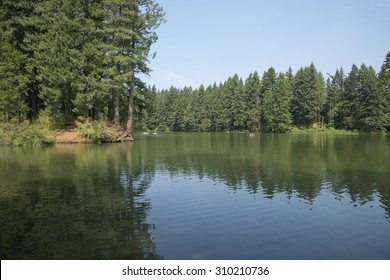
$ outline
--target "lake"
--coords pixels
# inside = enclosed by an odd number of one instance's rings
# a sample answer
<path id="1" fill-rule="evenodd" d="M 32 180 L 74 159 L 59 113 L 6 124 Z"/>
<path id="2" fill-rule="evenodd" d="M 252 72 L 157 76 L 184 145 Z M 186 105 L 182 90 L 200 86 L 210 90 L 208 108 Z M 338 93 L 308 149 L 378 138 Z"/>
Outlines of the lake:
<path id="1" fill-rule="evenodd" d="M 259 134 L 251 138 L 247 134 L 209 133 L 160 133 L 156 135 L 136 135 L 134 143 L 102 144 L 67 144 L 38 148 L 0 147 L 0 259 L 317 259 L 390 259 L 390 137 L 363 135 L 325 135 Z"/>

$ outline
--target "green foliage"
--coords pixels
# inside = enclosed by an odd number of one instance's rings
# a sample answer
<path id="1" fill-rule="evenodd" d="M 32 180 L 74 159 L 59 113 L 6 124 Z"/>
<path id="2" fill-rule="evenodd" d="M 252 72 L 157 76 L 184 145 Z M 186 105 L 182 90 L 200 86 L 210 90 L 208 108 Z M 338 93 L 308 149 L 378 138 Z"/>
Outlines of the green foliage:
<path id="1" fill-rule="evenodd" d="M 390 51 L 389 51 L 386 56 L 380 71 L 379 74 L 379 93 L 383 99 L 384 104 L 384 112 L 385 114 L 384 121 L 388 131 L 390 131 Z"/>
<path id="2" fill-rule="evenodd" d="M 390 130 L 390 51 L 387 55 L 378 76 L 372 68 L 363 66 L 359 69 L 354 65 L 347 76 L 341 69 L 328 79 L 325 90 L 324 78 L 314 65 L 302 68 L 294 75 L 291 66 L 285 74 L 277 73 L 272 67 L 260 78 L 256 71 L 244 81 L 236 74 L 220 84 L 206 87 L 162 90 L 158 92 L 155 88 L 147 90 L 138 76 L 150 73 L 149 61 L 153 56 L 150 52 L 152 44 L 157 40 L 156 30 L 164 21 L 164 12 L 155 0 L 124 1 L 120 0 L 81 1 L 69 0 L 56 1 L 50 0 L 31 1 L 25 0 L 13 1 L 3 0 L 0 5 L 0 121 L 21 123 L 27 119 L 47 132 L 63 128 L 65 123 L 81 116 L 95 120 L 108 119 L 116 125 L 126 122 L 126 132 L 131 135 L 133 118 L 137 119 L 139 128 L 150 130 L 189 131 L 245 131 L 288 132 L 292 125 L 309 128 L 316 123 L 339 129 L 362 130 L 375 133 Z M 80 123 L 92 141 L 105 138 L 101 121 L 95 123 L 87 121 Z M 20 142 L 36 143 L 26 134 Z M 3 142 L 13 142 L 14 137 L 2 136 Z"/>
<path id="3" fill-rule="evenodd" d="M 375 71 L 372 67 L 367 67 L 364 65 L 362 65 L 359 72 L 360 84 L 359 91 L 360 101 L 359 120 L 360 128 L 365 131 L 379 133 L 385 131 L 386 126 L 388 122 L 387 117 L 385 113 L 385 100 L 380 90 L 377 77 Z"/>
<path id="4" fill-rule="evenodd" d="M 329 78 L 328 78 L 326 86 L 326 98 L 323 114 L 328 125 L 334 127 L 338 128 L 342 127 L 342 119 L 341 115 L 342 109 L 341 104 L 342 106 L 342 98 L 345 93 L 345 81 L 344 72 L 342 68 L 341 69 L 337 69 L 335 74 Z"/>
<path id="5" fill-rule="evenodd" d="M 24 70 L 23 69 L 23 65 L 25 64 L 26 56 L 16 49 L 16 45 L 13 39 L 13 29 L 5 30 L 0 27 L 0 113 L 0 121 L 20 121 L 26 118 L 28 107 L 26 103 L 27 87 L 28 79 Z"/>
<path id="6" fill-rule="evenodd" d="M 358 90 L 359 86 L 359 71 L 356 65 L 353 65 L 348 75 L 345 80 L 344 84 L 345 88 L 341 98 L 340 107 L 338 114 L 339 123 L 338 128 L 343 128 L 352 130 L 358 128 L 357 122 L 358 118 L 357 114 L 359 109 L 359 94 Z"/>
<path id="7" fill-rule="evenodd" d="M 247 116 L 246 125 L 250 131 L 260 131 L 260 119 L 261 113 L 260 96 L 261 82 L 258 73 L 254 72 L 253 74 L 251 73 L 245 82 L 245 97 L 244 101 L 248 109 L 247 112 Z"/>
<path id="8" fill-rule="evenodd" d="M 269 88 L 265 92 L 264 96 L 263 111 L 263 131 L 266 132 L 284 133 L 289 131 L 291 128 L 291 115 L 290 111 L 291 99 L 291 88 L 288 80 L 286 76 L 282 73 L 280 73 L 277 78 L 273 76 L 273 81 Z"/>
<path id="9" fill-rule="evenodd" d="M 39 146 L 48 144 L 52 144 L 54 141 L 54 139 L 48 137 L 45 130 L 40 127 L 36 124 L 29 125 L 28 123 L 24 123 L 26 124 L 22 124 L 17 133 L 16 136 L 13 141 L 13 145 L 18 146 Z"/>
<path id="10" fill-rule="evenodd" d="M 41 110 L 53 116 L 61 115 L 67 117 L 113 118 L 119 124 L 120 105 L 127 102 L 130 109 L 123 112 L 132 121 L 135 94 L 139 72 L 146 75 L 151 71 L 148 66 L 151 46 L 157 39 L 155 30 L 165 20 L 162 8 L 153 0 L 128 1 L 118 0 L 83 1 L 67 0 L 57 1 L 49 0 L 35 1 L 21 0 L 15 1 L 5 0 L 0 3 L 0 121 L 22 121 L 26 119 L 34 120 Z M 115 104 L 115 110 L 111 109 Z"/>
<path id="11" fill-rule="evenodd" d="M 45 110 L 40 112 L 36 121 L 37 124 L 43 129 L 47 131 L 52 131 L 64 129 L 67 119 L 66 117 L 62 115 L 57 113 L 57 114 L 53 113 L 48 110 Z"/>
<path id="12" fill-rule="evenodd" d="M 12 143 L 16 133 L 16 123 L 13 123 L 9 122 L 5 123 L 1 122 L 0 125 L 0 145 L 12 145 Z"/>
<path id="13" fill-rule="evenodd" d="M 360 132 L 356 130 L 352 130 L 336 129 L 332 127 L 328 128 L 324 127 L 320 127 L 322 126 L 316 122 L 311 128 L 306 128 L 302 129 L 295 127 L 291 129 L 290 133 L 295 134 L 316 134 L 337 135 L 356 135 L 360 134 Z"/>
<path id="14" fill-rule="evenodd" d="M 387 102 L 389 85 L 387 73 L 390 64 L 387 57 L 378 79 L 372 68 L 363 66 L 360 70 L 354 65 L 349 74 L 345 76 L 343 69 L 337 69 L 334 76 L 330 76 L 325 87 L 324 79 L 321 73 L 317 71 L 313 63 L 308 67 L 302 68 L 294 75 L 290 67 L 286 73 L 277 73 L 272 67 L 264 73 L 261 80 L 256 72 L 250 74 L 245 83 L 236 75 L 230 77 L 223 83 L 206 87 L 202 85 L 198 89 L 186 88 L 180 89 L 172 87 L 167 90 L 158 91 L 154 88 L 149 88 L 145 96 L 150 96 L 150 103 L 146 107 L 146 112 L 142 115 L 144 126 L 147 130 L 174 131 L 256 131 L 282 133 L 296 130 L 292 125 L 312 131 L 330 132 L 334 127 L 338 130 L 362 131 L 379 133 L 389 128 L 390 102 Z"/>
<path id="15" fill-rule="evenodd" d="M 97 121 L 95 120 L 79 118 L 80 119 L 76 121 L 77 131 L 80 136 L 85 137 L 89 141 L 93 143 L 106 142 L 114 141 L 116 136 L 116 132 L 114 128 L 109 126 L 106 121 L 102 120 Z"/>
<path id="16" fill-rule="evenodd" d="M 51 144 L 54 142 L 54 138 L 50 136 L 48 130 L 43 127 L 37 122 L 32 123 L 25 121 L 21 123 L 10 122 L 6 123 L 0 123 L 0 144 L 4 145 L 25 146 L 39 146 Z"/>
<path id="17" fill-rule="evenodd" d="M 295 77 L 292 96 L 291 111 L 293 118 L 294 125 L 309 127 L 315 122 L 319 120 L 324 100 L 324 80 L 322 74 L 317 71 L 313 63 L 309 67 L 301 68 L 297 73 Z"/>

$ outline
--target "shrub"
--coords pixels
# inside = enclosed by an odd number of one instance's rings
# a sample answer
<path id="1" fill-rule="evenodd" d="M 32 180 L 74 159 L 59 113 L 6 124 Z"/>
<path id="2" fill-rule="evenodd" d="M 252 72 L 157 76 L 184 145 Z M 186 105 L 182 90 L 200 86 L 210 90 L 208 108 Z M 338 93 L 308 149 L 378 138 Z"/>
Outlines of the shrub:
<path id="1" fill-rule="evenodd" d="M 49 136 L 48 132 L 36 123 L 30 123 L 27 121 L 19 123 L 4 123 L 0 124 L 0 144 L 4 145 L 27 146 L 39 146 L 53 143 L 54 139 Z"/>
<path id="2" fill-rule="evenodd" d="M 14 124 L 10 123 L 0 123 L 0 145 L 11 145 L 15 134 L 16 132 L 15 128 L 16 126 Z"/>
<path id="3" fill-rule="evenodd" d="M 115 129 L 107 125 L 106 121 L 102 120 L 98 121 L 93 121 L 90 119 L 79 118 L 76 122 L 77 130 L 79 135 L 86 138 L 89 141 L 94 143 L 103 142 L 107 142 L 114 141 L 116 134 Z"/>
<path id="4" fill-rule="evenodd" d="M 37 119 L 35 123 L 43 130 L 47 131 L 48 132 L 55 130 L 63 129 L 65 126 L 65 121 L 64 116 L 62 116 L 58 114 L 54 114 L 48 111 L 41 111 L 39 114 Z"/>

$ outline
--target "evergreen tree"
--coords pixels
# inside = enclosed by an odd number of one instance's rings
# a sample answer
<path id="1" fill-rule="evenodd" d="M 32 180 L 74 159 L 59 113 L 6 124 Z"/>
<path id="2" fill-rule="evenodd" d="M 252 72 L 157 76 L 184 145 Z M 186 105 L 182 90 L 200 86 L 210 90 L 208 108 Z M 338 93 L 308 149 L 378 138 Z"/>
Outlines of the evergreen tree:
<path id="1" fill-rule="evenodd" d="M 187 97 L 183 94 L 183 90 L 177 90 L 173 97 L 174 98 L 173 102 L 172 106 L 173 104 L 174 123 L 171 129 L 171 130 L 176 131 L 185 131 L 186 127 L 186 119 L 185 121 L 186 115 L 186 111 L 188 99 L 185 98 Z"/>
<path id="2" fill-rule="evenodd" d="M 360 128 L 366 131 L 373 132 L 379 132 L 384 131 L 387 125 L 387 117 L 385 111 L 385 100 L 379 87 L 378 80 L 375 71 L 372 67 L 368 67 L 363 64 L 359 71 L 359 78 L 360 82 L 359 91 L 360 106 L 358 111 L 359 123 Z"/>
<path id="3" fill-rule="evenodd" d="M 157 91 L 157 90 L 155 86 L 152 87 L 148 86 L 148 87 L 144 94 L 143 95 L 143 101 L 144 107 L 142 111 L 140 113 L 140 118 L 139 123 L 137 127 L 138 127 L 143 130 L 153 130 L 154 128 L 152 121 L 153 112 L 155 111 L 155 106 L 154 108 Z"/>
<path id="4" fill-rule="evenodd" d="M 287 132 L 291 129 L 291 125 L 292 121 L 290 110 L 291 104 L 291 84 L 288 78 L 283 73 L 279 73 L 274 90 L 274 94 L 276 102 L 276 106 L 274 108 L 274 112 L 276 116 L 274 120 L 274 124 L 272 126 L 271 131 L 276 132 L 283 133 Z"/>
<path id="5" fill-rule="evenodd" d="M 226 87 L 227 81 L 219 84 L 217 94 L 217 98 L 215 99 L 219 100 L 219 103 L 217 104 L 218 108 L 217 129 L 219 131 L 227 131 L 231 130 L 232 125 L 231 123 L 232 115 L 230 110 L 229 109 L 231 105 L 231 100 Z"/>
<path id="6" fill-rule="evenodd" d="M 294 77 L 295 77 L 292 69 L 291 66 L 290 66 L 287 71 L 286 73 L 286 77 L 289 83 L 289 86 L 292 94 L 292 90 L 294 85 Z"/>
<path id="7" fill-rule="evenodd" d="M 295 125 L 309 127 L 313 125 L 316 121 L 321 122 L 321 117 L 320 115 L 324 100 L 324 80 L 322 74 L 317 71 L 313 63 L 308 67 L 302 68 L 296 73 L 293 90 L 291 105 L 291 111 Z"/>
<path id="8" fill-rule="evenodd" d="M 251 73 L 245 82 L 245 106 L 247 109 L 247 118 L 245 126 L 251 131 L 259 131 L 260 129 L 261 108 L 260 103 L 260 98 L 261 82 L 258 73 L 254 72 L 253 74 Z"/>
<path id="9" fill-rule="evenodd" d="M 0 121 L 21 121 L 25 119 L 28 111 L 28 107 L 26 102 L 28 89 L 27 90 L 28 82 L 28 78 L 24 69 L 25 62 L 27 58 L 24 54 L 16 49 L 14 41 L 12 40 L 13 36 L 13 29 L 6 30 L 0 29 L 0 105 Z"/>
<path id="10" fill-rule="evenodd" d="M 232 93 L 233 87 L 229 85 L 232 84 L 232 77 L 229 77 L 227 81 L 221 86 L 220 98 L 221 102 L 221 108 L 219 124 L 221 131 L 232 131 L 234 128 L 234 113 L 232 109 L 233 108 L 234 98 Z M 229 89 L 230 86 L 232 90 Z"/>
<path id="11" fill-rule="evenodd" d="M 130 35 L 130 48 L 125 51 L 126 54 L 131 57 L 130 67 L 131 71 L 130 74 L 131 76 L 128 82 L 129 86 L 128 103 L 128 113 L 126 125 L 126 131 L 130 138 L 132 138 L 132 130 L 134 105 L 135 79 L 137 74 L 140 73 L 148 75 L 151 71 L 148 66 L 149 60 L 151 56 L 150 49 L 153 43 L 155 43 L 158 38 L 156 30 L 164 20 L 165 15 L 162 8 L 153 0 L 132 0 L 131 3 L 133 8 L 132 13 L 133 20 L 131 21 L 132 25 L 130 25 L 132 32 Z"/>
<path id="12" fill-rule="evenodd" d="M 46 109 L 52 113 L 62 113 L 65 115 L 71 115 L 74 107 L 72 102 L 75 98 L 77 92 L 81 90 L 83 84 L 80 78 L 83 67 L 82 40 L 82 20 L 84 16 L 80 1 L 68 0 L 59 1 L 43 0 L 34 3 L 35 14 L 30 17 L 30 23 L 35 25 L 37 29 L 27 34 L 25 41 L 33 52 L 33 57 L 31 58 L 32 66 L 37 72 L 37 79 L 40 84 L 40 92 L 39 96 L 44 102 Z"/>
<path id="13" fill-rule="evenodd" d="M 115 125 L 125 121 L 128 137 L 132 138 L 133 117 L 139 121 L 139 127 L 146 129 L 166 129 L 174 131 L 251 131 L 284 132 L 290 129 L 292 119 L 295 125 L 309 127 L 326 119 L 327 124 L 336 128 L 355 129 L 377 132 L 390 130 L 390 51 L 387 55 L 378 76 L 372 67 L 363 66 L 359 69 L 354 65 L 346 78 L 342 68 L 327 80 L 325 99 L 323 76 L 312 63 L 309 67 L 301 68 L 294 77 L 291 66 L 286 73 L 277 75 L 273 67 L 264 73 L 261 82 L 258 73 L 251 73 L 244 83 L 236 74 L 223 83 L 206 87 L 177 89 L 158 91 L 154 88 L 147 89 L 139 75 L 150 74 L 149 61 L 154 55 L 150 53 L 152 44 L 157 40 L 156 28 L 164 21 L 163 9 L 153 0 L 16 0 L 1 0 L 0 8 L 0 121 L 22 121 L 27 118 L 34 119 L 40 110 L 73 119 L 81 115 L 94 118 L 110 118 Z"/>
<path id="14" fill-rule="evenodd" d="M 222 90 L 224 95 L 223 102 L 222 116 L 225 130 L 232 131 L 242 130 L 244 128 L 245 120 L 245 109 L 243 95 L 244 87 L 242 79 L 239 78 L 237 74 L 233 75 L 235 76 L 229 78 L 224 85 Z"/>
<path id="15" fill-rule="evenodd" d="M 215 82 L 213 85 L 208 87 L 206 90 L 206 101 L 205 99 L 206 105 L 207 117 L 209 122 L 210 130 L 211 131 L 217 131 L 218 129 L 217 125 L 218 113 L 220 103 L 218 99 L 217 98 L 219 89 L 218 88 Z"/>
<path id="16" fill-rule="evenodd" d="M 348 75 L 345 80 L 345 88 L 343 96 L 342 94 L 340 109 L 337 116 L 338 121 L 339 125 L 337 128 L 342 128 L 350 130 L 354 129 L 358 129 L 358 112 L 360 104 L 359 103 L 359 70 L 356 65 L 353 65 Z"/>
<path id="17" fill-rule="evenodd" d="M 102 10 L 101 1 L 95 1 L 87 0 L 82 2 L 83 17 L 81 20 L 81 27 L 80 31 L 82 35 L 80 44 L 81 48 L 82 58 L 81 62 L 82 68 L 80 72 L 80 79 L 82 83 L 82 88 L 76 92 L 75 98 L 73 101 L 75 113 L 84 115 L 84 117 L 90 117 L 96 119 L 100 116 L 113 118 L 114 110 L 112 102 L 110 104 L 111 97 L 109 84 L 107 82 L 106 65 L 107 67 L 105 39 L 106 36 L 102 30 L 105 20 L 105 14 Z"/>
<path id="18" fill-rule="evenodd" d="M 184 110 L 183 115 L 182 122 L 181 120 L 180 127 L 181 131 L 191 131 L 191 125 L 193 128 L 193 124 L 190 124 L 193 118 L 192 117 L 192 106 L 191 102 L 192 102 L 193 91 L 192 87 L 186 87 L 182 90 L 181 94 L 182 96 L 182 100 L 181 102 L 183 107 L 182 109 Z"/>
<path id="19" fill-rule="evenodd" d="M 386 117 L 386 125 L 388 130 L 390 130 L 390 50 L 386 55 L 385 60 L 382 65 L 379 74 L 379 85 L 381 93 L 383 97 Z"/>
<path id="20" fill-rule="evenodd" d="M 104 59 L 105 79 L 112 95 L 113 101 L 113 115 L 112 120 L 115 125 L 119 125 L 120 119 L 120 101 L 124 96 L 126 89 L 126 83 L 131 82 L 133 97 L 134 99 L 134 79 L 133 66 L 134 62 L 132 43 L 133 45 L 134 27 L 137 21 L 136 17 L 136 13 L 138 9 L 136 1 L 114 0 L 103 0 L 101 3 L 101 9 L 103 13 L 103 21 L 101 24 L 102 28 L 100 32 L 103 38 L 102 50 L 105 54 Z"/>
<path id="21" fill-rule="evenodd" d="M 291 127 L 291 116 L 290 112 L 291 100 L 291 88 L 288 79 L 285 74 L 281 73 L 277 77 L 274 85 L 271 90 L 266 92 L 264 99 L 263 109 L 264 114 L 263 119 L 264 123 L 263 127 L 263 131 L 268 132 L 279 133 L 283 133 L 289 131 Z"/>
<path id="22" fill-rule="evenodd" d="M 33 2 L 28 0 L 2 0 L 0 3 L 0 66 L 0 101 L 2 109 L 4 109 L 4 116 L 0 116 L 0 120 L 23 120 L 26 116 L 35 117 L 38 105 L 37 97 L 38 91 L 38 86 L 34 76 L 27 73 L 30 67 L 28 59 L 33 53 L 24 45 L 25 35 L 28 30 L 33 29 L 26 21 L 33 11 Z"/>
<path id="23" fill-rule="evenodd" d="M 339 117 L 339 113 L 341 102 L 342 97 L 344 94 L 345 89 L 344 88 L 344 72 L 342 68 L 341 69 L 337 69 L 335 75 L 331 76 L 327 81 L 326 90 L 326 97 L 325 110 L 324 114 L 326 118 L 328 125 L 334 127 L 339 128 L 342 126 L 341 122 L 343 121 Z"/>
<path id="24" fill-rule="evenodd" d="M 271 66 L 267 71 L 263 73 L 261 84 L 260 98 L 261 106 L 261 119 L 262 131 L 267 131 L 269 128 L 273 113 L 273 108 L 274 100 L 273 93 L 276 82 L 277 77 L 275 69 Z"/>

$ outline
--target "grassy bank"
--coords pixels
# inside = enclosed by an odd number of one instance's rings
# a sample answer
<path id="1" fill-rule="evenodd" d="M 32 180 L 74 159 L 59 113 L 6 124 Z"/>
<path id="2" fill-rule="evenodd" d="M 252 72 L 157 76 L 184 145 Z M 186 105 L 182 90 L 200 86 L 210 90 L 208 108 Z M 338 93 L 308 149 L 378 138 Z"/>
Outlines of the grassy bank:
<path id="1" fill-rule="evenodd" d="M 389 135 L 389 133 L 385 131 L 371 132 L 364 131 L 358 130 L 346 130 L 330 128 L 299 128 L 295 127 L 288 133 L 295 134 L 314 134 L 335 135 Z"/>
<path id="2" fill-rule="evenodd" d="M 340 130 L 332 128 L 299 128 L 295 127 L 288 133 L 295 134 L 316 134 L 335 135 L 353 135 L 366 134 L 366 133 L 355 130 Z"/>

